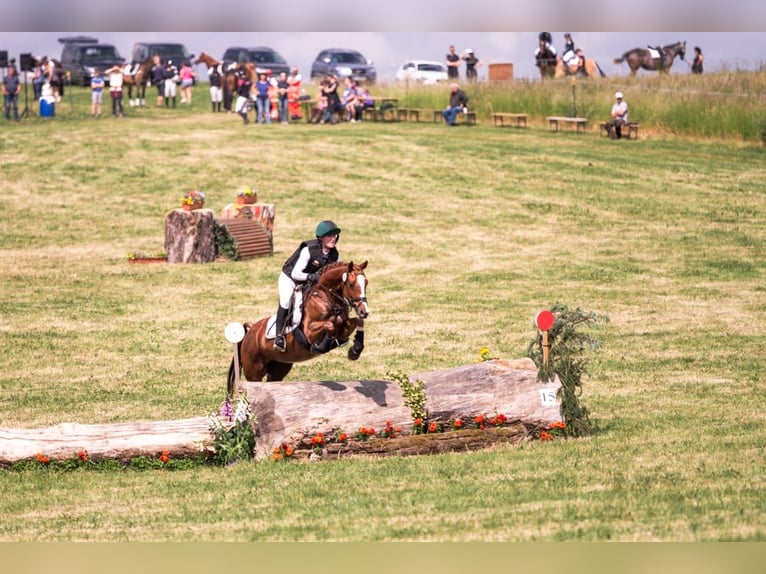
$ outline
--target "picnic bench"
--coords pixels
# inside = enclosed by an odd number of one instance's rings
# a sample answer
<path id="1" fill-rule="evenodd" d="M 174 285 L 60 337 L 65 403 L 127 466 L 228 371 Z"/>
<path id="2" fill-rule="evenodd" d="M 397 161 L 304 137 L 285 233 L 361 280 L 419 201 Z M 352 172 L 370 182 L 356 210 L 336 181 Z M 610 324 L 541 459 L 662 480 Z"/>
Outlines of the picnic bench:
<path id="1" fill-rule="evenodd" d="M 517 127 L 528 127 L 528 114 L 522 113 L 493 113 L 492 115 L 495 128 L 496 127 L 504 127 L 506 124 L 506 120 L 508 120 L 508 125 L 514 125 Z"/>
<path id="2" fill-rule="evenodd" d="M 622 126 L 622 132 L 626 139 L 638 139 L 639 123 L 637 122 L 628 122 Z M 600 122 L 600 137 L 607 135 L 608 137 L 608 132 L 606 126 L 608 122 Z"/>
<path id="3" fill-rule="evenodd" d="M 469 111 L 467 112 L 461 112 L 457 114 L 455 122 L 456 124 L 462 122 L 467 125 L 475 125 L 477 122 L 477 113 L 474 111 Z M 444 118 L 442 114 L 442 110 L 433 110 L 433 119 L 434 123 L 444 122 Z"/>
<path id="4" fill-rule="evenodd" d="M 589 120 L 587 118 L 577 117 L 568 117 L 552 116 L 547 118 L 551 131 L 558 132 L 561 125 L 574 125 L 577 132 L 578 131 L 585 131 Z"/>

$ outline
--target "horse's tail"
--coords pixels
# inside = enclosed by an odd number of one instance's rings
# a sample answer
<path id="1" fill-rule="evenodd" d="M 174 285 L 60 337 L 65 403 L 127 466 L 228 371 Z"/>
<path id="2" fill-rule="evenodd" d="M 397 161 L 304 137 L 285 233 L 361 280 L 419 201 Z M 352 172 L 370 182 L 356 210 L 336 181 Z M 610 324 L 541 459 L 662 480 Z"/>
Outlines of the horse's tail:
<path id="1" fill-rule="evenodd" d="M 233 356 L 230 365 L 227 378 L 227 395 L 229 398 L 233 398 L 235 391 L 235 384 L 238 374 L 241 375 L 241 349 L 242 341 L 240 341 L 236 344 L 235 351 L 236 357 Z M 236 373 L 235 363 L 238 366 L 240 373 Z M 246 333 L 249 326 L 244 325 Z"/>
<path id="2" fill-rule="evenodd" d="M 594 63 L 599 73 L 601 78 L 606 78 L 607 76 L 598 63 L 594 59 Z"/>

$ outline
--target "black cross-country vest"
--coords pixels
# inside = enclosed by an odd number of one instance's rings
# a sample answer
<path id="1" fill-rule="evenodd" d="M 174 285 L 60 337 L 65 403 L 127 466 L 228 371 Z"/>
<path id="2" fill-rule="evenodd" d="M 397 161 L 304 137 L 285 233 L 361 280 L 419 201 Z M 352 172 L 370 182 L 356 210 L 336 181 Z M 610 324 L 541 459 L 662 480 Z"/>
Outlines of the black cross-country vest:
<path id="1" fill-rule="evenodd" d="M 302 271 L 305 273 L 315 273 L 321 268 L 328 264 L 338 261 L 339 255 L 336 248 L 332 248 L 326 256 L 322 251 L 321 242 L 319 239 L 312 239 L 301 243 L 294 253 L 287 259 L 283 266 L 282 271 L 291 278 L 291 274 L 303 248 L 308 247 L 310 255 L 310 259 L 308 265 Z"/>

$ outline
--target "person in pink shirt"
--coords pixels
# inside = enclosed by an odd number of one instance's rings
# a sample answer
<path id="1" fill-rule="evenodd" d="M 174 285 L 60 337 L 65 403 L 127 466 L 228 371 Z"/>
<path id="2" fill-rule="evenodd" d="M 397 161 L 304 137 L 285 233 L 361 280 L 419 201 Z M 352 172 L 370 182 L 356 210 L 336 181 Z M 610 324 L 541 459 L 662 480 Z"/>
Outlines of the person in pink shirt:
<path id="1" fill-rule="evenodd" d="M 190 106 L 192 102 L 192 87 L 195 83 L 196 75 L 194 71 L 191 67 L 188 61 L 184 61 L 179 72 L 180 80 L 180 87 L 181 103 L 188 103 Z"/>

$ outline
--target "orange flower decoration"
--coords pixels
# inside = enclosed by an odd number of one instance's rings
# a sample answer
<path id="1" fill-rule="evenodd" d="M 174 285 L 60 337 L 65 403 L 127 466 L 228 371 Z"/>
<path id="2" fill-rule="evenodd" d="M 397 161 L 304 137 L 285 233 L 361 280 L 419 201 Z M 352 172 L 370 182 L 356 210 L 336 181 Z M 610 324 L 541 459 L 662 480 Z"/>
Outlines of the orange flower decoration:
<path id="1" fill-rule="evenodd" d="M 553 435 L 547 431 L 544 430 L 540 432 L 540 440 L 543 441 L 548 441 L 553 440 Z"/>
<path id="2" fill-rule="evenodd" d="M 555 422 L 548 427 L 551 429 L 565 429 L 566 427 L 566 423 L 562 421 L 560 422 Z"/>
<path id="3" fill-rule="evenodd" d="M 44 454 L 38 453 L 35 456 L 36 461 L 39 463 L 43 464 L 47 464 L 50 462 L 50 458 Z"/>
<path id="4" fill-rule="evenodd" d="M 80 461 L 85 462 L 87 462 L 88 458 L 87 451 L 83 450 L 77 451 L 77 455 Z"/>
<path id="5" fill-rule="evenodd" d="M 170 458 L 168 450 L 164 450 L 160 456 L 159 455 L 159 459 L 163 464 L 167 464 Z"/>

